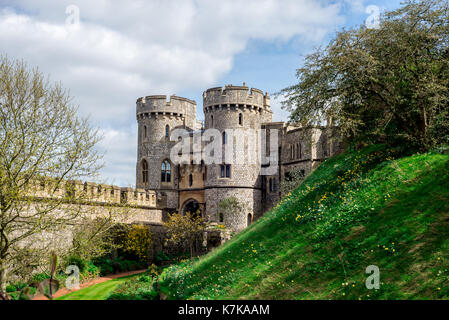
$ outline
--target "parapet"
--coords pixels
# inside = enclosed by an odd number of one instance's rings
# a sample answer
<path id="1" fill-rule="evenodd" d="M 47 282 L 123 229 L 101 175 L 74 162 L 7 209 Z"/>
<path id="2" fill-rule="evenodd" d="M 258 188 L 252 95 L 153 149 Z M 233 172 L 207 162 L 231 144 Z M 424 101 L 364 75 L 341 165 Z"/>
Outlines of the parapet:
<path id="1" fill-rule="evenodd" d="M 176 116 L 195 115 L 196 111 L 196 102 L 192 100 L 174 95 L 170 96 L 168 101 L 166 95 L 152 95 L 137 99 L 136 104 L 136 113 L 138 117 L 142 114 L 165 114 L 172 115 Z"/>
<path id="2" fill-rule="evenodd" d="M 224 87 L 217 87 L 206 90 L 203 94 L 203 104 L 205 111 L 208 111 L 208 107 L 224 105 L 243 105 L 261 108 L 268 111 L 270 108 L 270 98 L 268 94 L 256 88 L 248 88 L 244 82 L 242 86 L 227 85 Z"/>
<path id="3" fill-rule="evenodd" d="M 78 180 L 66 181 L 61 182 L 56 188 L 55 179 L 42 179 L 33 183 L 33 187 L 30 192 L 30 196 L 42 199 L 49 199 L 51 198 L 64 200 L 70 202 L 79 201 L 96 204 L 108 204 L 125 205 L 143 207 L 156 207 L 156 192 L 152 190 L 125 188 L 112 185 L 98 184 L 91 182 L 83 182 Z"/>

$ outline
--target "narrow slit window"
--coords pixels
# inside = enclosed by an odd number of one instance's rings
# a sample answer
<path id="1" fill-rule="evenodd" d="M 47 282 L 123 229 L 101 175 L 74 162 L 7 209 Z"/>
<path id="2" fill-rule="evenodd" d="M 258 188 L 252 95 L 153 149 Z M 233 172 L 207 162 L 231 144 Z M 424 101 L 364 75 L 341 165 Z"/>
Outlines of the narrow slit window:
<path id="1" fill-rule="evenodd" d="M 142 182 L 144 183 L 148 183 L 148 164 L 146 160 L 144 159 L 142 162 Z"/>

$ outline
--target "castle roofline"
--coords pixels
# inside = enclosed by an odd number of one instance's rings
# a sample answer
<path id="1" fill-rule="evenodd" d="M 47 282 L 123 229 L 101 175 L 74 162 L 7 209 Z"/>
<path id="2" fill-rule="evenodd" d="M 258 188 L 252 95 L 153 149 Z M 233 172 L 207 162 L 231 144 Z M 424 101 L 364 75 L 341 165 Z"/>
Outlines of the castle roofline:
<path id="1" fill-rule="evenodd" d="M 172 100 L 175 100 L 187 102 L 191 104 L 197 105 L 196 101 L 188 99 L 188 98 L 178 96 L 174 95 L 169 96 L 169 100 L 167 100 L 167 95 L 148 95 L 150 96 L 141 97 L 137 99 L 136 103 L 145 103 L 146 101 L 153 100 L 163 100 L 168 104 L 172 102 Z"/>
<path id="2" fill-rule="evenodd" d="M 231 90 L 244 90 L 248 91 L 249 89 L 251 96 L 253 92 L 256 92 L 261 94 L 264 95 L 264 93 L 262 90 L 255 88 L 249 88 L 245 82 L 242 86 L 238 86 L 230 84 L 226 85 L 223 87 L 215 87 L 207 89 L 204 93 L 212 92 L 215 91 L 219 91 L 223 92 Z M 269 96 L 267 92 L 266 91 L 265 95 L 267 98 Z"/>

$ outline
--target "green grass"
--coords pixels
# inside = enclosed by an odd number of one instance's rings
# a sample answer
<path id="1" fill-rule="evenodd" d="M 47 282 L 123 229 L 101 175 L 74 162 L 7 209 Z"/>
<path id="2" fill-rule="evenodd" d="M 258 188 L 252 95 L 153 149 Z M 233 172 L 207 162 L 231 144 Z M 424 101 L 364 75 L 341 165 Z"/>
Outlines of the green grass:
<path id="1" fill-rule="evenodd" d="M 161 292 L 172 299 L 449 299 L 449 169 L 449 156 L 436 153 L 430 153 L 399 158 L 395 151 L 381 146 L 371 146 L 360 151 L 343 154 L 326 161 L 316 170 L 293 192 L 282 199 L 281 203 L 251 226 L 223 245 L 207 255 L 192 262 L 187 262 L 166 268 L 160 279 Z M 368 275 L 364 272 L 370 264 L 380 267 L 380 290 L 368 290 L 364 284 Z"/>
<path id="2" fill-rule="evenodd" d="M 118 278 L 99 283 L 91 286 L 68 294 L 55 299 L 58 300 L 106 300 L 111 293 L 121 284 L 134 277 L 138 276 L 140 274 L 135 274 L 137 275 L 132 275 Z"/>

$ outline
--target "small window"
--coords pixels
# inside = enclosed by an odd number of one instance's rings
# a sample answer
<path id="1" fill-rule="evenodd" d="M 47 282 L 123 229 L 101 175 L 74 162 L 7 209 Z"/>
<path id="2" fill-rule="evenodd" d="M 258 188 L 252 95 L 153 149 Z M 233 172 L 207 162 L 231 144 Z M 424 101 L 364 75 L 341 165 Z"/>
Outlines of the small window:
<path id="1" fill-rule="evenodd" d="M 214 118 L 212 114 L 211 117 L 211 123 L 210 127 L 213 127 L 214 125 Z"/>
<path id="2" fill-rule="evenodd" d="M 220 177 L 223 178 L 230 178 L 231 174 L 231 166 L 228 164 L 224 165 L 220 165 L 221 172 L 220 173 Z"/>
<path id="3" fill-rule="evenodd" d="M 223 223 L 224 221 L 224 216 L 222 212 L 220 212 L 219 217 L 219 222 Z"/>
<path id="4" fill-rule="evenodd" d="M 226 132 L 223 132 L 222 135 L 222 144 L 226 144 L 227 142 L 227 136 Z"/>
<path id="5" fill-rule="evenodd" d="M 166 160 L 162 162 L 161 169 L 161 182 L 171 182 L 171 168 L 170 164 L 168 160 Z"/>
<path id="6" fill-rule="evenodd" d="M 241 112 L 239 115 L 239 125 L 242 125 L 243 123 L 243 116 Z"/>
<path id="7" fill-rule="evenodd" d="M 277 180 L 275 177 L 273 180 L 273 192 L 277 192 Z"/>
<path id="8" fill-rule="evenodd" d="M 144 128 L 144 138 L 147 138 L 147 126 L 144 126 L 143 130 Z"/>
<path id="9" fill-rule="evenodd" d="M 248 214 L 247 219 L 247 226 L 249 226 L 252 222 L 252 215 L 250 214 Z"/>
<path id="10" fill-rule="evenodd" d="M 269 191 L 272 192 L 273 191 L 272 178 L 270 178 L 269 181 Z"/>
<path id="11" fill-rule="evenodd" d="M 166 125 L 165 130 L 165 137 L 168 138 L 169 138 L 169 132 L 170 128 L 169 130 L 169 125 Z"/>
<path id="12" fill-rule="evenodd" d="M 191 173 L 189 176 L 189 186 L 192 186 L 193 184 L 193 177 Z"/>

